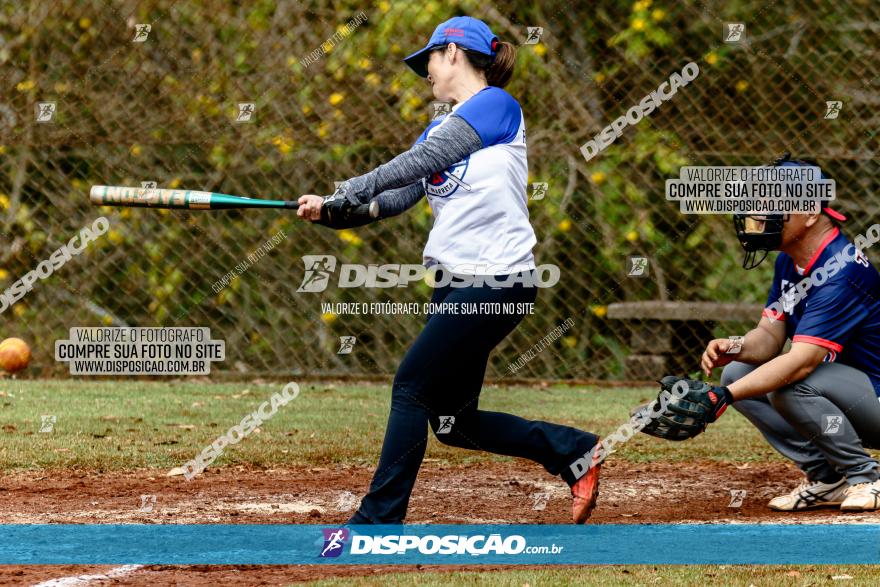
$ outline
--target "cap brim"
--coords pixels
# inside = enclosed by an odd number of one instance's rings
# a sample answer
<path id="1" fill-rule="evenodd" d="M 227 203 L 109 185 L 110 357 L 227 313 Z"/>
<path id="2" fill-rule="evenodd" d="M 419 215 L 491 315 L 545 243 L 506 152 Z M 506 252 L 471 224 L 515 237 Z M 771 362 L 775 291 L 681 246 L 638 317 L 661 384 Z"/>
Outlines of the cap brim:
<path id="1" fill-rule="evenodd" d="M 433 46 L 427 46 L 403 59 L 404 61 L 415 73 L 424 78 L 428 77 L 427 65 L 430 55 L 429 53 Z"/>
<path id="2" fill-rule="evenodd" d="M 847 222 L 847 217 L 839 212 L 830 208 L 825 207 L 823 210 L 828 216 L 840 222 Z"/>

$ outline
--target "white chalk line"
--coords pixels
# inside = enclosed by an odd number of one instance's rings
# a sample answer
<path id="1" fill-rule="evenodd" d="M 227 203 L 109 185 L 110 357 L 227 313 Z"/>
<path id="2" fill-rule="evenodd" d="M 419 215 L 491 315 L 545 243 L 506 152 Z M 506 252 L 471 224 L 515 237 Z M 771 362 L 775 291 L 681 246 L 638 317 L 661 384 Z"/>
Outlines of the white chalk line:
<path id="1" fill-rule="evenodd" d="M 117 578 L 127 575 L 143 567 L 145 565 L 124 565 L 110 570 L 105 574 L 95 574 L 64 577 L 45 581 L 35 585 L 32 587 L 67 587 L 87 585 L 93 581 Z"/>

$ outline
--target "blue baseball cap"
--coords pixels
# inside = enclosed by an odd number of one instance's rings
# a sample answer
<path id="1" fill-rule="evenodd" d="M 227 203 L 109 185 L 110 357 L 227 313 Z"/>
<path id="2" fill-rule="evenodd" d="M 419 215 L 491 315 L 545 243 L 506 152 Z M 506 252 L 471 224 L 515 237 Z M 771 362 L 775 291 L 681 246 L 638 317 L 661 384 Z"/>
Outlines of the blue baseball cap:
<path id="1" fill-rule="evenodd" d="M 465 16 L 451 18 L 437 26 L 428 43 L 424 48 L 410 55 L 403 60 L 416 73 L 422 77 L 428 77 L 427 64 L 431 50 L 452 43 L 464 48 L 478 52 L 495 58 L 498 39 L 487 25 L 481 20 Z"/>

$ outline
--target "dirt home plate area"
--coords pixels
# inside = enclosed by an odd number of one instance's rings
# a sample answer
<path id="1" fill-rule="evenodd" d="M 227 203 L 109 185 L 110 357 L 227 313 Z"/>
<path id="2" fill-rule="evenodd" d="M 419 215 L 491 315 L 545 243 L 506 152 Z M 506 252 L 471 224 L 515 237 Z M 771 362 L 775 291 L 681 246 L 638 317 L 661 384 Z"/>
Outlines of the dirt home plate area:
<path id="1" fill-rule="evenodd" d="M 239 465 L 209 471 L 189 483 L 153 470 L 108 474 L 71 470 L 11 473 L 0 480 L 0 518 L 8 524 L 339 524 L 347 520 L 356 495 L 368 487 L 371 468 L 336 466 L 260 470 Z M 600 500 L 590 522 L 597 524 L 817 523 L 880 524 L 880 513 L 842 514 L 832 508 L 789 514 L 770 511 L 765 504 L 773 496 L 788 490 L 799 473 L 784 463 L 737 465 L 711 462 L 638 464 L 610 461 L 603 466 Z M 566 486 L 525 461 L 463 466 L 444 466 L 426 462 L 412 499 L 408 524 L 570 524 L 570 499 Z M 0 585 L 36 585 L 279 585 L 338 577 L 378 577 L 389 572 L 428 573 L 460 571 L 467 567 L 396 566 L 172 566 L 156 565 L 72 566 L 0 566 Z M 729 507 L 731 489 L 748 488 L 741 507 Z M 151 512 L 139 511 L 140 495 L 157 496 Z M 472 570 L 489 571 L 503 568 L 482 565 Z M 546 502 L 536 500 L 533 496 L 547 493 Z"/>

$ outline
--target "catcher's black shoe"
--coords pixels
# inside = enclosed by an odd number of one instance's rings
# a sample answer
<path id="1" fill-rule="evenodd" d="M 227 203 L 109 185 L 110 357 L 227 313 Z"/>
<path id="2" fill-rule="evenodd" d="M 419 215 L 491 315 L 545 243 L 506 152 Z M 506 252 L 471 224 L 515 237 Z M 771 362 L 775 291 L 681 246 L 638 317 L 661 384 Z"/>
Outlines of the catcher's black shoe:
<path id="1" fill-rule="evenodd" d="M 576 524 L 584 524 L 589 518 L 595 506 L 599 491 L 599 477 L 601 465 L 598 458 L 599 454 L 599 450 L 592 450 L 592 461 L 588 470 L 571 488 L 573 500 L 572 508 L 573 522 Z M 595 446 L 599 448 L 601 440 Z"/>

